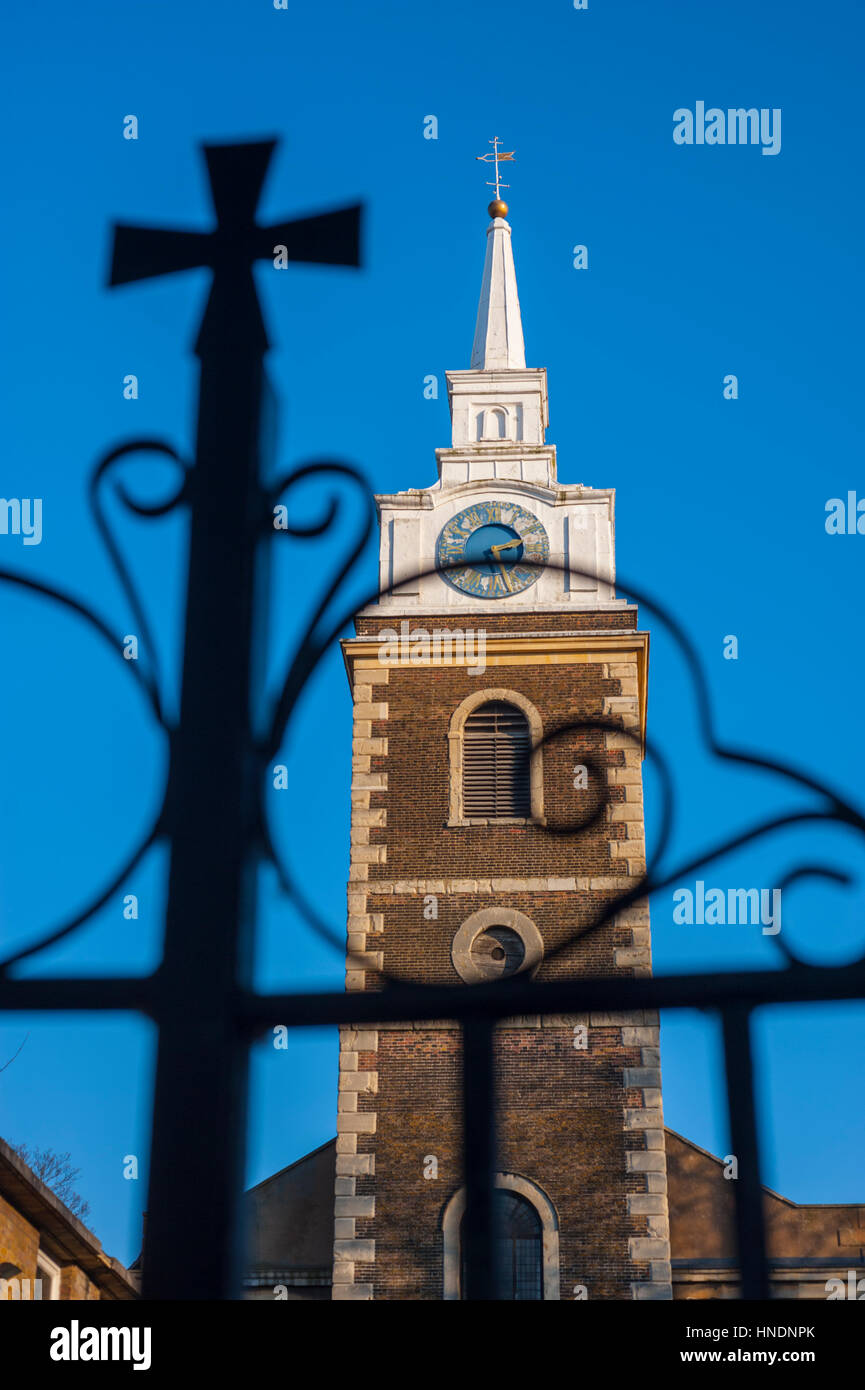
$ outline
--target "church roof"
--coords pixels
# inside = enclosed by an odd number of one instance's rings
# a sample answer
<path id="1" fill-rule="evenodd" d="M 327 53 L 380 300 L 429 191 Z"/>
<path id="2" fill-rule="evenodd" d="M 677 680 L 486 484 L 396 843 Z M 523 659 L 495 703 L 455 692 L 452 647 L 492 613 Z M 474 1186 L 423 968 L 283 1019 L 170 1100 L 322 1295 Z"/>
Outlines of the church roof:
<path id="1" fill-rule="evenodd" d="M 336 1139 L 332 1139 L 245 1192 L 243 1205 L 246 1234 L 246 1288 L 284 1285 L 290 1288 L 329 1289 L 332 1269 Z"/>
<path id="2" fill-rule="evenodd" d="M 329 1286 L 333 1236 L 333 1202 L 336 1142 L 334 1138 L 246 1192 L 245 1201 L 248 1222 L 247 1285 L 283 1282 L 294 1287 L 295 1296 Z M 723 1179 L 725 1162 L 667 1127 L 665 1131 L 670 1214 L 671 1254 L 677 1281 L 709 1278 L 709 1271 L 726 1271 L 735 1284 L 735 1243 L 732 1183 Z M 848 1259 L 858 1261 L 864 1248 L 856 1243 L 865 1239 L 865 1209 L 855 1204 L 797 1204 L 764 1187 L 769 1255 L 774 1271 L 813 1271 L 817 1281 Z"/>

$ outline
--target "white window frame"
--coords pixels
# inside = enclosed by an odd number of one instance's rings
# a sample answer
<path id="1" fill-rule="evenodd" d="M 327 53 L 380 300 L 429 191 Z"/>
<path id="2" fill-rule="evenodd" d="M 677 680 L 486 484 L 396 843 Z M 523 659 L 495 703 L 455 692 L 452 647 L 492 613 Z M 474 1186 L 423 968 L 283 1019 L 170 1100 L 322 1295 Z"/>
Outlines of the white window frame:
<path id="1" fill-rule="evenodd" d="M 60 1297 L 60 1291 L 61 1271 L 60 1266 L 56 1263 L 40 1248 L 37 1253 L 36 1270 L 36 1278 L 42 1280 L 42 1300 L 58 1301 Z"/>

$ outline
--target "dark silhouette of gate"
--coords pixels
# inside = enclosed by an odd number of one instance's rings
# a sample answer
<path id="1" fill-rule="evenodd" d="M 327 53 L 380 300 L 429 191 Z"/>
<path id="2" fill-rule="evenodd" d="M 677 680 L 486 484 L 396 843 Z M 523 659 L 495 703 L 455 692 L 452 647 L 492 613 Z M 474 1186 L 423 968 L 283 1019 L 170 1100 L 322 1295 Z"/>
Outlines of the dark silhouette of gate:
<path id="1" fill-rule="evenodd" d="M 213 270 L 213 283 L 197 344 L 201 376 L 195 463 L 187 466 L 163 440 L 138 440 L 107 453 L 95 471 L 90 488 L 96 520 L 145 638 L 147 621 L 98 503 L 98 485 L 118 460 L 133 452 L 157 452 L 177 462 L 181 485 L 168 503 L 135 511 L 152 517 L 186 505 L 191 520 L 180 721 L 168 725 L 154 677 L 135 673 L 171 743 L 170 767 L 164 803 L 154 827 L 119 874 L 78 916 L 0 963 L 0 1008 L 6 1011 L 133 1010 L 148 1015 L 159 1029 L 143 1296 L 147 1299 L 202 1300 L 238 1297 L 241 1271 L 237 1218 L 242 1186 L 249 1045 L 267 1029 L 454 1019 L 463 1029 L 466 1297 L 494 1298 L 494 1204 L 495 1138 L 493 1036 L 496 1023 L 513 1015 L 700 1008 L 721 1016 L 731 1143 L 740 1167 L 734 1190 L 742 1296 L 750 1300 L 769 1296 L 750 1026 L 758 1006 L 865 998 L 865 958 L 839 967 L 806 966 L 775 938 L 786 959 L 785 969 L 643 978 L 580 978 L 538 985 L 520 975 L 487 984 L 436 988 L 385 980 L 381 991 L 260 994 L 250 988 L 255 868 L 266 858 L 276 865 L 287 893 L 317 929 L 327 931 L 276 858 L 262 805 L 267 770 L 306 682 L 352 614 L 328 620 L 329 606 L 372 532 L 372 511 L 300 641 L 263 734 L 254 727 L 251 704 L 266 588 L 262 560 L 274 538 L 273 509 L 299 482 L 352 480 L 370 498 L 360 473 L 336 461 L 311 462 L 271 485 L 263 477 L 266 336 L 252 277 L 253 261 L 272 258 L 345 266 L 359 265 L 358 206 L 261 229 L 254 213 L 274 143 L 205 148 L 217 223 L 211 234 L 117 227 L 111 283 L 115 285 L 204 264 Z M 17 978 L 13 967 L 74 931 L 115 893 L 148 849 L 159 839 L 171 847 L 164 957 L 148 978 Z M 821 804 L 768 821 L 677 870 L 678 878 L 774 829 L 797 823 L 836 821 L 865 833 L 861 812 L 793 767 L 722 746 L 713 735 L 706 691 L 695 652 L 673 619 L 644 595 L 636 595 L 665 620 L 692 669 L 704 737 L 715 756 L 780 773 L 822 798 Z M 105 623 L 74 597 L 2 569 L 0 579 L 56 601 L 86 621 L 119 654 L 122 644 Z M 656 876 L 657 853 L 647 872 L 590 924 L 590 931 L 673 880 Z M 332 498 L 325 520 L 313 526 L 288 519 L 282 531 L 299 542 L 324 534 L 336 515 Z M 818 865 L 805 864 L 786 877 L 843 877 Z M 663 817 L 662 843 L 669 825 L 669 805 Z M 593 722 L 570 728 L 621 727 Z"/>

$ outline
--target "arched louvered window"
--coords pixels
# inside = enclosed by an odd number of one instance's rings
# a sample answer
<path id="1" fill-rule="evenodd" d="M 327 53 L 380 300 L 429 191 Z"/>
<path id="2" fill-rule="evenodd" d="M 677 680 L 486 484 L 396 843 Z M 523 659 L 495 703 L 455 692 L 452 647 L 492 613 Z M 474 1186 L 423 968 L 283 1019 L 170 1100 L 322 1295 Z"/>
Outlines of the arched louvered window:
<path id="1" fill-rule="evenodd" d="M 510 1190 L 496 1189 L 494 1196 L 494 1221 L 497 1274 L 500 1300 L 538 1301 L 543 1299 L 542 1228 L 538 1212 L 524 1197 Z M 465 1243 L 461 1241 L 462 1247 L 461 1274 L 461 1296 L 465 1297 Z"/>
<path id="2" fill-rule="evenodd" d="M 528 721 L 521 709 L 502 701 L 493 701 L 480 706 L 467 717 L 463 732 L 463 813 L 466 818 L 492 818 L 529 817 L 531 809 L 530 788 L 530 759 L 531 745 Z"/>

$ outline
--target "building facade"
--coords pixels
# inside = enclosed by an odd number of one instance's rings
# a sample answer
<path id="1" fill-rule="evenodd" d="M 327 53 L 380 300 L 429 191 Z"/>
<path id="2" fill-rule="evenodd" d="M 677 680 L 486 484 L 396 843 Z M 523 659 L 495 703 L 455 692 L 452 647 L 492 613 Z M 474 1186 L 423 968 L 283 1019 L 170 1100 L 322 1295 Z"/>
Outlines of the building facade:
<path id="1" fill-rule="evenodd" d="M 645 725 L 648 640 L 634 606 L 615 596 L 614 492 L 558 481 L 555 446 L 547 441 L 547 373 L 527 367 L 506 205 L 493 203 L 470 369 L 446 373 L 453 439 L 437 453 L 437 483 L 379 499 L 381 597 L 356 619 L 356 636 L 342 643 L 354 704 L 347 988 L 377 989 L 386 977 L 425 983 L 469 983 L 525 970 L 538 979 L 650 972 L 649 906 L 635 906 L 595 929 L 596 918 L 646 869 L 640 756 Z M 670 1299 L 671 1276 L 657 1015 L 631 1013 L 513 1019 L 498 1028 L 495 1046 L 499 1112 L 498 1237 L 508 1298 Z M 460 1228 L 463 1209 L 459 1028 L 446 1022 L 341 1030 L 333 1294 L 338 1299 L 458 1299 L 463 1291 Z"/>
<path id="2" fill-rule="evenodd" d="M 139 1296 L 136 1278 L 117 1260 L 107 1255 L 96 1237 L 39 1178 L 7 1143 L 0 1139 L 0 1298 L 8 1300 L 100 1300 L 129 1301 Z"/>
<path id="3" fill-rule="evenodd" d="M 247 1194 L 245 1202 L 248 1232 L 245 1297 L 262 1300 L 318 1301 L 330 1299 L 338 1285 L 333 1285 L 333 1221 L 337 1142 L 333 1139 L 260 1183 Z M 670 1227 L 672 1293 L 675 1300 L 738 1299 L 742 1294 L 737 1265 L 733 1183 L 726 1178 L 726 1162 L 666 1127 L 665 1131 Z M 764 1204 L 771 1297 L 787 1300 L 865 1299 L 865 1206 L 853 1204 L 799 1204 L 765 1188 Z M 560 1298 L 573 1298 L 573 1289 L 560 1288 Z"/>

